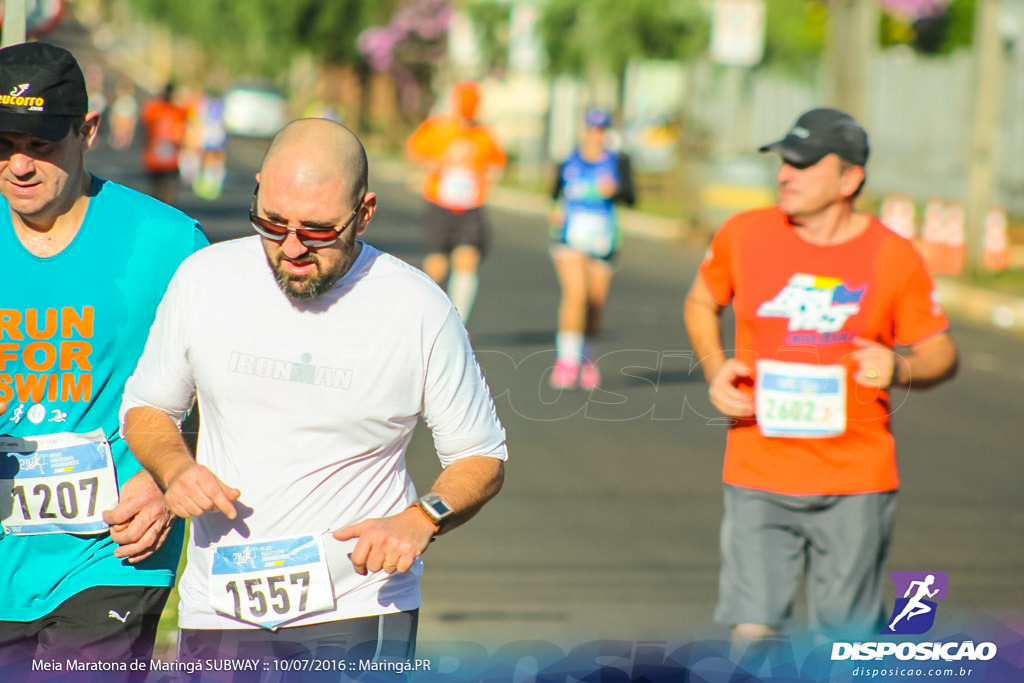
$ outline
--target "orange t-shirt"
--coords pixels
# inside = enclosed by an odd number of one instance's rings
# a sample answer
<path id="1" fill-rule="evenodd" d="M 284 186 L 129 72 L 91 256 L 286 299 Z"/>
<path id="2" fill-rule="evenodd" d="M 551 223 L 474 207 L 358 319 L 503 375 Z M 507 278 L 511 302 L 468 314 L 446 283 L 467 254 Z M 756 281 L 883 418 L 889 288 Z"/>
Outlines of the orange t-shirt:
<path id="1" fill-rule="evenodd" d="M 143 166 L 147 172 L 169 172 L 178 170 L 178 156 L 184 136 L 188 114 L 186 109 L 161 99 L 155 99 L 145 103 L 140 117 L 146 133 L 145 145 L 142 155 Z"/>
<path id="2" fill-rule="evenodd" d="M 407 150 L 412 159 L 432 165 L 423 182 L 423 195 L 427 200 L 453 211 L 461 211 L 482 206 L 485 201 L 487 189 L 487 174 L 490 169 L 503 169 L 507 158 L 491 134 L 484 127 L 477 125 L 468 125 L 461 120 L 448 115 L 439 115 L 425 120 L 407 141 Z"/>
<path id="3" fill-rule="evenodd" d="M 856 385 L 852 378 L 854 337 L 862 337 L 891 347 L 912 345 L 945 331 L 949 324 L 936 299 L 932 280 L 915 246 L 872 218 L 866 231 L 842 245 L 818 246 L 799 238 L 777 206 L 738 214 L 725 223 L 714 238 L 699 272 L 718 304 L 732 303 L 736 320 L 735 357 L 753 369 L 759 359 L 823 366 L 846 365 L 846 429 L 841 435 L 825 438 L 765 437 L 753 418 L 742 420 L 729 430 L 723 473 L 724 483 L 792 495 L 848 494 L 894 490 L 900 485 L 890 419 L 898 407 L 891 405 L 889 392 Z"/>

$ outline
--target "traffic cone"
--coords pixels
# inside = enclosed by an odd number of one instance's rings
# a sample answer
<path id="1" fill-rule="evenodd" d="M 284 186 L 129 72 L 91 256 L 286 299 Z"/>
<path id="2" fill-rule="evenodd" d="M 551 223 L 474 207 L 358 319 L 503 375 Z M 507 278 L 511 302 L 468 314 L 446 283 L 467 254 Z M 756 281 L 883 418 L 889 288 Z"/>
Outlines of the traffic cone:
<path id="1" fill-rule="evenodd" d="M 1007 218 L 1005 209 L 1001 206 L 997 205 L 990 208 L 985 217 L 984 232 L 983 262 L 986 269 L 993 271 L 1003 271 L 1009 267 L 1009 249 L 1007 231 Z"/>
<path id="2" fill-rule="evenodd" d="M 881 222 L 898 235 L 910 240 L 914 239 L 916 231 L 915 218 L 915 206 L 912 198 L 906 195 L 896 194 L 887 194 L 883 200 L 880 215 Z"/>
<path id="3" fill-rule="evenodd" d="M 946 217 L 945 219 L 946 210 L 945 203 L 940 198 L 930 198 L 926 204 L 922 225 L 921 251 L 930 272 L 934 274 L 941 273 L 942 265 L 941 261 L 942 247 L 945 241 Z"/>
<path id="4" fill-rule="evenodd" d="M 945 240 L 942 251 L 942 273 L 956 275 L 962 273 L 966 262 L 965 237 L 965 212 L 963 204 L 959 202 L 950 202 L 946 207 Z"/>

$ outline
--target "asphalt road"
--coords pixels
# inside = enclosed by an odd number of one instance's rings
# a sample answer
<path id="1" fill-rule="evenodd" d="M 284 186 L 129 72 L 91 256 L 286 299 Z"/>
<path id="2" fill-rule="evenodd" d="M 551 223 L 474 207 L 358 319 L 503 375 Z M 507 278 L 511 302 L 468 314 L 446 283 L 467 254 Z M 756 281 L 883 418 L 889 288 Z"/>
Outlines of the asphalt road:
<path id="1" fill-rule="evenodd" d="M 436 542 L 427 554 L 420 641 L 426 643 L 466 642 L 490 650 L 521 640 L 555 643 L 565 651 L 598 638 L 635 642 L 684 642 L 726 635 L 710 621 L 717 590 L 717 531 L 721 513 L 720 466 L 725 433 L 707 399 L 705 383 L 693 362 L 681 320 L 681 304 L 701 253 L 697 249 L 662 241 L 628 239 L 613 289 L 605 335 L 598 349 L 606 382 L 594 393 L 553 391 L 545 382 L 554 357 L 557 284 L 547 252 L 546 231 L 539 217 L 493 210 L 494 245 L 482 268 L 480 294 L 468 327 L 508 433 L 511 456 L 505 489 L 475 521 Z M 952 332 L 962 351 L 962 370 L 954 382 L 931 391 L 897 396 L 894 401 L 903 483 L 890 570 L 943 571 L 950 576 L 950 592 L 942 610 L 947 633 L 979 623 L 1021 624 L 1024 617 L 1024 565 L 1020 397 L 1023 376 L 1020 339 L 957 323 Z M 263 142 L 232 140 L 226 195 L 212 202 L 196 198 L 183 187 L 177 204 L 201 221 L 214 241 L 248 233 L 247 212 Z M 365 236 L 368 242 L 417 264 L 421 256 L 419 199 L 391 171 L 379 177 L 371 157 L 371 189 L 378 191 L 380 208 Z M 136 150 L 118 154 L 102 147 L 90 153 L 89 167 L 98 174 L 144 189 Z M 420 429 L 408 456 L 417 482 L 425 487 L 438 470 L 428 434 Z"/>

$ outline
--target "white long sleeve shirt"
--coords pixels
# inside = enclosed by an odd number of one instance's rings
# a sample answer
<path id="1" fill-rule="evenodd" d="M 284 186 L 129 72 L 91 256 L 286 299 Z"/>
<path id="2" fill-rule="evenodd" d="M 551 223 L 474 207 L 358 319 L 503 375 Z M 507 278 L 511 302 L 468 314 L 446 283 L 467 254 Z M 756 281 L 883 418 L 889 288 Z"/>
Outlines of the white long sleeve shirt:
<path id="1" fill-rule="evenodd" d="M 304 534 L 320 535 L 369 518 L 397 514 L 417 498 L 405 464 L 406 448 L 420 416 L 430 428 L 442 466 L 474 454 L 506 460 L 505 433 L 459 317 L 444 293 L 420 271 L 365 244 L 352 268 L 329 292 L 311 303 L 295 304 L 278 289 L 257 236 L 218 244 L 196 253 L 182 264 L 166 291 L 137 370 L 127 384 L 121 415 L 136 406 L 153 406 L 179 420 L 197 394 L 202 421 L 196 458 L 228 485 L 241 490 L 235 521 L 213 511 L 194 518 L 186 568 L 180 582 L 180 627 L 201 629 L 246 628 L 252 625 L 212 609 L 210 602 L 210 573 L 215 549 Z M 347 557 L 357 541 L 341 543 L 325 534 L 323 543 L 334 593 L 334 608 L 289 621 L 287 627 L 409 610 L 419 606 L 420 560 L 409 573 L 357 575 Z"/>

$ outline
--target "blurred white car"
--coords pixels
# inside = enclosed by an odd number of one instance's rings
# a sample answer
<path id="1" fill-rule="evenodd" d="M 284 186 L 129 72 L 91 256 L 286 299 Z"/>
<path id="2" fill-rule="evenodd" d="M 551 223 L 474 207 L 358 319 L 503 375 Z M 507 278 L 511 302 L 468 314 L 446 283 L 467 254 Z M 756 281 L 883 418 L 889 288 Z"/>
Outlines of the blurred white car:
<path id="1" fill-rule="evenodd" d="M 255 85 L 239 85 L 228 91 L 224 96 L 224 118 L 225 126 L 229 134 L 240 136 L 260 138 L 271 138 L 288 122 L 287 103 L 284 96 L 269 86 Z"/>

